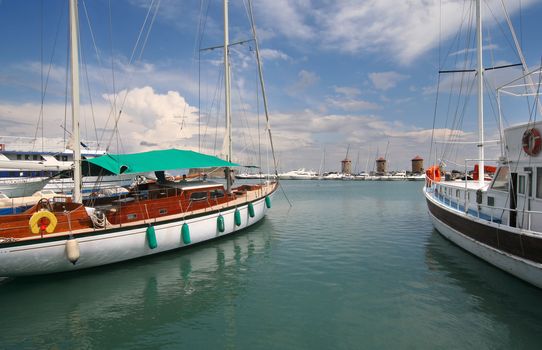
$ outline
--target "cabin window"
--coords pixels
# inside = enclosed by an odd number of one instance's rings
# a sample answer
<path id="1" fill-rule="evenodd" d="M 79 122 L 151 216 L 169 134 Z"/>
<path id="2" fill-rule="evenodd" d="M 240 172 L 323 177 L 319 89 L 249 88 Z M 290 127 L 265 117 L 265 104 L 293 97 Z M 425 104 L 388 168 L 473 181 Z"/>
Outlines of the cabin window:
<path id="1" fill-rule="evenodd" d="M 214 199 L 225 197 L 223 196 L 225 195 L 223 190 L 217 190 L 219 189 L 212 191 L 211 194 L 211 198 Z"/>
<path id="2" fill-rule="evenodd" d="M 201 201 L 206 199 L 207 197 L 207 192 L 194 192 L 190 194 L 190 200 L 193 201 Z"/>
<path id="3" fill-rule="evenodd" d="M 456 189 L 456 198 L 460 198 L 460 190 L 458 189 Z"/>
<path id="4" fill-rule="evenodd" d="M 505 191 L 508 192 L 509 171 L 509 167 L 501 167 L 497 170 L 497 174 L 496 174 L 492 185 L 491 188 L 495 190 Z"/>
<path id="5" fill-rule="evenodd" d="M 30 160 L 30 155 L 29 154 L 25 154 L 25 160 Z"/>
<path id="6" fill-rule="evenodd" d="M 38 160 L 38 156 L 37 155 L 33 155 L 33 160 Z"/>
<path id="7" fill-rule="evenodd" d="M 538 198 L 542 198 L 542 168 L 538 167 L 537 166 L 536 181 L 536 197 Z"/>
<path id="8" fill-rule="evenodd" d="M 63 155 L 62 157 L 62 161 L 68 161 L 68 156 Z"/>
<path id="9" fill-rule="evenodd" d="M 166 215 L 168 211 L 166 210 L 168 209 L 159 209 L 159 214 L 162 215 Z"/>
<path id="10" fill-rule="evenodd" d="M 22 160 L 22 155 L 21 154 L 17 154 L 17 160 Z"/>
<path id="11" fill-rule="evenodd" d="M 487 199 L 487 205 L 490 206 L 494 206 L 494 197 L 488 196 Z"/>
<path id="12" fill-rule="evenodd" d="M 137 219 L 137 214 L 133 213 L 129 214 L 127 216 L 128 221 L 129 220 L 133 220 Z"/>
<path id="13" fill-rule="evenodd" d="M 518 193 L 524 195 L 525 193 L 525 175 L 519 175 L 518 178 Z"/>

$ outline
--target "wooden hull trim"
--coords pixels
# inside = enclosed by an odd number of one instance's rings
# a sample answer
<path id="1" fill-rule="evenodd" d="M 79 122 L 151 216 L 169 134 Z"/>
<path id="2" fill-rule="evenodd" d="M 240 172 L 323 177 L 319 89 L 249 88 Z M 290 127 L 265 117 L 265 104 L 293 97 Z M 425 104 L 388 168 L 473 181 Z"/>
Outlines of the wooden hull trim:
<path id="1" fill-rule="evenodd" d="M 244 202 L 240 205 L 237 204 L 222 208 L 183 216 L 180 214 L 176 214 L 174 219 L 164 219 L 160 218 L 160 220 L 148 219 L 139 223 L 127 223 L 120 226 L 118 225 L 113 225 L 116 227 L 99 229 L 91 229 L 87 232 L 78 232 L 73 235 L 76 238 L 99 236 L 141 228 L 145 228 L 150 225 L 159 225 L 191 220 L 231 210 L 239 207 L 246 206 L 250 203 L 254 204 L 261 200 L 265 200 L 265 196 L 273 196 L 278 187 L 277 185 L 275 188 L 267 194 L 259 198 L 249 201 Z M 64 234 L 57 234 L 49 236 L 44 236 L 43 238 L 18 240 L 16 241 L 8 241 L 0 243 L 0 249 L 4 248 L 36 244 L 38 242 L 46 242 L 65 241 L 69 233 L 67 232 Z"/>

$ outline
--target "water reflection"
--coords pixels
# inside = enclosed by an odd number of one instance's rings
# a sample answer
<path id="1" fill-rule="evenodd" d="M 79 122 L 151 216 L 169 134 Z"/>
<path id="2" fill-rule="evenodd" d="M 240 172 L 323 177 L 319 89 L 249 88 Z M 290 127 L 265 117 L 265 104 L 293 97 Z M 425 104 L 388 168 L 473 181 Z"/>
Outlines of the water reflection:
<path id="1" fill-rule="evenodd" d="M 489 321 L 484 327 L 493 329 L 504 328 L 505 332 L 498 335 L 505 337 L 512 344 L 521 348 L 537 348 L 539 344 L 532 335 L 542 332 L 542 291 L 494 267 L 461 249 L 441 236 L 437 231 L 433 231 L 428 240 L 426 252 L 426 263 L 431 272 L 435 272 L 431 276 L 431 284 L 449 303 L 444 302 L 440 306 L 452 314 L 457 313 L 457 308 L 464 308 L 479 315 L 484 315 Z"/>
<path id="2" fill-rule="evenodd" d="M 153 346 L 153 333 L 173 323 L 182 323 L 203 313 L 210 312 L 219 305 L 223 308 L 223 303 L 233 303 L 232 298 L 242 293 L 249 282 L 245 273 L 254 259 L 265 259 L 272 248 L 272 230 L 270 221 L 264 221 L 239 234 L 192 248 L 125 263 L 73 273 L 33 278 L 22 278 L 5 281 L 0 285 L 0 304 L 3 325 L 0 340 L 2 347 L 26 347 L 95 348 L 114 347 L 119 344 L 132 344 L 139 347 Z"/>

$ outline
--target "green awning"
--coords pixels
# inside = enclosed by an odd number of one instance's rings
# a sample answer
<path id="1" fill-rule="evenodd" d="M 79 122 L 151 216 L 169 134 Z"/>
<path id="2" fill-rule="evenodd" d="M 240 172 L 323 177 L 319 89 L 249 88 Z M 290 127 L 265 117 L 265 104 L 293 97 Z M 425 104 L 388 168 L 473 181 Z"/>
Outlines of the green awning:
<path id="1" fill-rule="evenodd" d="M 216 157 L 186 150 L 170 149 L 168 150 L 158 150 L 146 152 L 129 154 L 107 154 L 99 157 L 88 159 L 84 161 L 91 164 L 96 165 L 114 174 L 128 174 L 179 169 L 201 168 L 224 167 L 234 167 L 240 165 L 228 162 Z"/>

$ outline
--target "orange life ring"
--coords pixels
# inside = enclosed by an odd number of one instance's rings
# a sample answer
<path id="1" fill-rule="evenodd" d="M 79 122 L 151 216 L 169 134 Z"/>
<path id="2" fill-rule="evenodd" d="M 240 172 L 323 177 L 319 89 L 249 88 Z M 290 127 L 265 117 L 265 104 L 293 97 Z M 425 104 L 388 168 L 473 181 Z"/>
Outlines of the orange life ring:
<path id="1" fill-rule="evenodd" d="M 440 169 L 438 165 L 433 165 L 426 170 L 426 177 L 435 182 L 440 182 L 441 180 L 441 174 Z"/>
<path id="2" fill-rule="evenodd" d="M 46 210 L 41 210 L 34 213 L 31 217 L 29 221 L 29 226 L 32 233 L 37 234 L 41 231 L 45 231 L 47 233 L 52 233 L 57 225 L 57 219 L 55 215 L 51 212 Z"/>
<path id="3" fill-rule="evenodd" d="M 542 141 L 540 132 L 535 128 L 531 128 L 526 130 L 523 134 L 522 141 L 522 146 L 525 153 L 531 156 L 535 156 L 540 152 L 542 145 Z"/>

